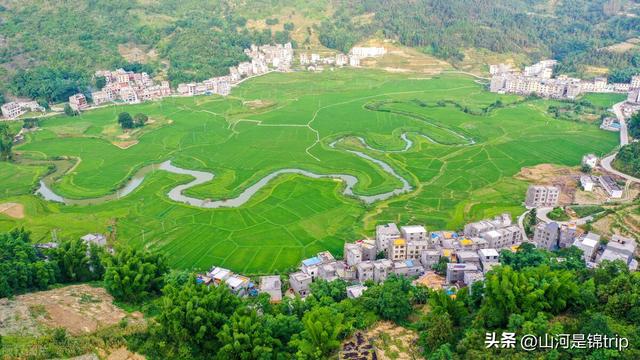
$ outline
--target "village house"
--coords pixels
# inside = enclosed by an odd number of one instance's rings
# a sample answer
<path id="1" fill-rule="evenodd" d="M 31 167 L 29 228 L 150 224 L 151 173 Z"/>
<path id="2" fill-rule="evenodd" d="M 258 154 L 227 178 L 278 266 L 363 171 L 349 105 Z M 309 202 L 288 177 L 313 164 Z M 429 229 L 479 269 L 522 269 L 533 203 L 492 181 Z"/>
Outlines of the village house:
<path id="1" fill-rule="evenodd" d="M 525 203 L 527 207 L 553 207 L 557 206 L 559 199 L 560 191 L 558 187 L 554 186 L 534 185 L 530 185 L 527 191 Z"/>
<path id="2" fill-rule="evenodd" d="M 394 265 L 392 261 L 387 259 L 380 259 L 373 262 L 374 271 L 373 274 L 374 281 L 377 283 L 385 281 L 390 273 L 393 271 Z"/>
<path id="3" fill-rule="evenodd" d="M 260 277 L 260 282 L 259 291 L 262 293 L 267 293 L 270 297 L 272 302 L 276 303 L 282 301 L 282 283 L 279 275 L 274 275 L 272 276 L 264 276 Z"/>
<path id="4" fill-rule="evenodd" d="M 477 266 L 473 264 L 448 263 L 446 273 L 446 280 L 448 284 L 459 282 L 464 282 L 464 277 L 465 273 L 469 272 L 476 273 L 480 271 Z"/>
<path id="5" fill-rule="evenodd" d="M 69 97 L 69 105 L 71 109 L 77 112 L 78 112 L 85 109 L 89 107 L 89 105 L 87 102 L 85 95 L 81 93 L 79 93 Z"/>
<path id="6" fill-rule="evenodd" d="M 587 166 L 592 169 L 596 167 L 598 162 L 598 159 L 596 155 L 594 154 L 587 154 L 583 156 L 582 160 L 582 164 L 583 166 Z"/>
<path id="7" fill-rule="evenodd" d="M 623 189 L 611 176 L 606 175 L 597 177 L 602 188 L 606 191 L 610 198 L 622 198 L 623 194 Z"/>
<path id="8" fill-rule="evenodd" d="M 407 251 L 406 240 L 401 238 L 392 241 L 387 250 L 387 258 L 394 261 L 401 260 L 405 260 L 407 257 Z"/>
<path id="9" fill-rule="evenodd" d="M 103 234 L 99 234 L 96 233 L 92 234 L 88 234 L 80 238 L 88 245 L 93 244 L 102 247 L 106 246 L 107 242 L 107 238 Z"/>
<path id="10" fill-rule="evenodd" d="M 548 223 L 540 222 L 535 227 L 533 241 L 537 247 L 546 249 L 553 250 L 558 248 L 559 234 L 560 230 L 559 226 L 556 222 L 552 222 Z"/>
<path id="11" fill-rule="evenodd" d="M 575 239 L 573 246 L 577 247 L 583 251 L 583 259 L 587 264 L 591 264 L 598 248 L 599 247 L 600 235 L 591 232 L 583 236 Z"/>
<path id="12" fill-rule="evenodd" d="M 499 265 L 499 254 L 497 250 L 493 248 L 486 249 L 482 249 L 478 250 L 478 252 L 480 263 L 483 273 L 490 271 L 494 266 Z"/>
<path id="13" fill-rule="evenodd" d="M 27 111 L 17 102 L 10 102 L 1 106 L 1 110 L 2 114 L 5 119 L 14 119 L 26 113 Z"/>
<path id="14" fill-rule="evenodd" d="M 611 239 L 607 244 L 603 253 L 597 260 L 598 264 L 605 260 L 610 261 L 621 260 L 628 266 L 631 271 L 636 271 L 638 267 L 638 261 L 634 259 L 634 255 L 636 248 L 636 242 L 634 239 L 617 235 L 613 235 Z"/>
<path id="15" fill-rule="evenodd" d="M 374 269 L 373 262 L 371 261 L 364 261 L 356 265 L 357 271 L 357 277 L 358 281 L 363 282 L 367 281 L 368 280 L 374 280 Z"/>
<path id="16" fill-rule="evenodd" d="M 392 223 L 388 223 L 388 224 L 376 226 L 376 245 L 379 251 L 387 251 L 391 242 L 394 240 L 399 239 L 401 236 L 400 232 L 396 224 Z"/>
<path id="17" fill-rule="evenodd" d="M 303 272 L 297 272 L 289 275 L 289 280 L 290 286 L 294 291 L 297 294 L 302 297 L 308 296 L 310 289 L 310 285 L 313 280 L 311 276 Z"/>
<path id="18" fill-rule="evenodd" d="M 592 192 L 594 187 L 595 183 L 590 175 L 581 175 L 580 178 L 580 183 L 583 190 L 588 192 Z"/>

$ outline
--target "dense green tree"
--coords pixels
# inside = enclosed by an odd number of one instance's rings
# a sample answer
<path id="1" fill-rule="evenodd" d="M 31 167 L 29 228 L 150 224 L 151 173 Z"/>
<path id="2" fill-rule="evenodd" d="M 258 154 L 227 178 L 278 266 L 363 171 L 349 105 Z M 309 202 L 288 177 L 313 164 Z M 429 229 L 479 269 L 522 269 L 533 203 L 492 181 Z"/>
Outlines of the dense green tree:
<path id="1" fill-rule="evenodd" d="M 438 274 L 441 275 L 445 275 L 446 273 L 447 265 L 449 262 L 449 258 L 447 257 L 441 256 L 438 261 L 437 263 L 432 265 L 432 269 Z"/>
<path id="2" fill-rule="evenodd" d="M 454 339 L 453 323 L 448 313 L 442 309 L 438 309 L 436 310 L 432 310 L 422 318 L 418 325 L 419 335 L 419 343 L 422 347 L 425 355 L 432 353 L 443 345 L 452 343 Z"/>
<path id="3" fill-rule="evenodd" d="M 276 344 L 280 346 L 279 352 L 295 353 L 296 349 L 293 345 L 288 345 L 295 334 L 300 334 L 304 328 L 301 320 L 297 316 L 287 315 L 280 313 L 276 315 L 269 314 L 265 315 L 263 319 L 265 328 L 269 331 L 269 334 L 275 339 L 279 341 Z"/>
<path id="4" fill-rule="evenodd" d="M 410 299 L 410 293 L 413 287 L 408 279 L 404 277 L 391 274 L 382 285 L 374 287 L 366 291 L 362 298 L 366 302 L 365 306 L 374 309 L 382 318 L 398 322 L 405 320 L 413 310 Z"/>
<path id="5" fill-rule="evenodd" d="M 207 354 L 215 354 L 224 344 L 218 341 L 218 334 L 234 313 L 240 304 L 240 299 L 234 295 L 225 286 L 211 287 L 196 284 L 193 280 L 182 286 L 178 287 L 170 285 L 163 289 L 163 294 L 161 310 L 157 318 L 158 324 L 154 331 L 160 343 L 157 345 L 165 356 L 182 354 L 185 359 Z"/>
<path id="6" fill-rule="evenodd" d="M 77 116 L 79 113 L 71 108 L 70 104 L 66 103 L 64 106 L 64 113 L 68 116 Z"/>
<path id="7" fill-rule="evenodd" d="M 121 248 L 117 250 L 115 255 L 107 258 L 104 279 L 105 288 L 118 300 L 133 303 L 139 302 L 159 293 L 163 285 L 163 276 L 168 270 L 164 256 L 136 250 L 131 248 Z"/>
<path id="8" fill-rule="evenodd" d="M 90 269 L 89 259 L 88 254 L 89 252 L 87 244 L 81 239 L 76 239 L 74 240 L 62 242 L 54 252 L 53 258 L 57 262 L 60 273 L 60 282 L 80 282 L 94 279 L 93 274 Z"/>
<path id="9" fill-rule="evenodd" d="M 34 99 L 42 99 L 48 102 L 56 102 L 67 101 L 70 96 L 81 91 L 79 90 L 87 85 L 87 79 L 81 73 L 71 70 L 55 67 L 46 67 L 42 66 L 26 70 L 19 70 L 13 78 L 10 87 L 14 94 L 27 97 Z"/>
<path id="10" fill-rule="evenodd" d="M 343 280 L 339 279 L 330 282 L 320 279 L 312 283 L 310 287 L 311 292 L 316 299 L 321 299 L 325 297 L 331 298 L 333 301 L 338 302 L 346 298 L 347 297 L 346 292 L 347 283 Z"/>
<path id="11" fill-rule="evenodd" d="M 258 318 L 256 311 L 245 308 L 241 308 L 232 315 L 228 323 L 223 326 L 221 330 L 217 335 L 221 344 L 224 344 L 217 353 L 217 358 L 221 360 L 267 360 L 275 358 L 274 349 L 281 346 L 277 340 L 272 337 L 262 320 Z"/>
<path id="12" fill-rule="evenodd" d="M 0 124 L 0 161 L 8 161 L 12 160 L 13 156 L 12 147 L 13 149 L 13 135 L 8 125 L 6 124 Z"/>
<path id="13" fill-rule="evenodd" d="M 25 129 L 33 129 L 38 127 L 39 125 L 39 119 L 37 118 L 25 118 L 23 121 L 23 126 L 21 126 Z"/>
<path id="14" fill-rule="evenodd" d="M 0 298 L 6 297 L 33 289 L 45 289 L 50 285 L 56 282 L 56 276 L 57 268 L 55 263 L 47 261 L 44 257 L 39 254 L 30 242 L 30 235 L 27 231 L 21 230 L 14 230 L 8 233 L 0 233 Z"/>
<path id="15" fill-rule="evenodd" d="M 137 113 L 133 118 L 133 127 L 142 127 L 146 124 L 148 120 L 148 116 L 147 115 L 142 113 Z"/>
<path id="16" fill-rule="evenodd" d="M 95 78 L 95 87 L 99 90 L 103 89 L 106 85 L 106 79 L 104 76 L 100 76 Z"/>
<path id="17" fill-rule="evenodd" d="M 298 339 L 293 340 L 298 349 L 297 358 L 302 359 L 324 359 L 340 346 L 340 335 L 343 329 L 343 315 L 334 311 L 330 308 L 326 307 L 316 307 L 305 314 L 302 320 L 304 328 Z"/>
<path id="18" fill-rule="evenodd" d="M 513 252 L 509 250 L 502 250 L 500 253 L 500 263 L 504 265 L 508 265 L 514 269 L 519 270 L 525 267 L 535 267 L 544 264 L 549 264 L 550 260 L 550 256 L 548 252 L 538 250 L 532 243 L 525 242 L 521 244 L 516 252 Z"/>
<path id="19" fill-rule="evenodd" d="M 117 120 L 122 129 L 130 129 L 134 128 L 135 124 L 134 120 L 128 112 L 121 112 L 123 113 L 119 113 L 118 118 Z"/>
<path id="20" fill-rule="evenodd" d="M 480 313 L 487 327 L 492 328 L 506 325 L 511 314 L 522 314 L 526 320 L 532 319 L 541 311 L 557 314 L 567 309 L 577 301 L 580 293 L 578 284 L 573 273 L 565 270 L 552 270 L 547 266 L 525 267 L 518 271 L 509 266 L 500 266 L 488 273 L 485 282 L 485 297 Z"/>

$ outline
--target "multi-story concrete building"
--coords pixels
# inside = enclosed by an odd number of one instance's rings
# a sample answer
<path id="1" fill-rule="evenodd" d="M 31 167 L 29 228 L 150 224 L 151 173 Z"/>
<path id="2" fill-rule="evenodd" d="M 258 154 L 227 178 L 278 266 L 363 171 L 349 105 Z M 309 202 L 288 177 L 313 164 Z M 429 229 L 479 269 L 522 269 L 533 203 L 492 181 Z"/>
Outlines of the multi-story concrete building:
<path id="1" fill-rule="evenodd" d="M 391 242 L 401 237 L 401 234 L 396 224 L 392 223 L 388 223 L 388 224 L 376 226 L 376 244 L 378 251 L 387 251 Z"/>
<path id="2" fill-rule="evenodd" d="M 528 187 L 525 203 L 528 207 L 552 207 L 557 206 L 559 199 L 560 191 L 558 187 L 554 186 L 532 185 Z"/>
<path id="3" fill-rule="evenodd" d="M 363 261 L 362 256 L 362 248 L 358 244 L 352 243 L 345 243 L 344 248 L 344 258 L 346 262 L 349 266 L 354 266 L 359 263 Z"/>
<path id="4" fill-rule="evenodd" d="M 558 223 L 554 222 L 546 223 L 542 222 L 536 225 L 534 232 L 533 242 L 539 247 L 551 250 L 558 248 L 559 244 L 560 228 Z"/>
<path id="5" fill-rule="evenodd" d="M 363 282 L 367 281 L 368 280 L 374 280 L 374 266 L 372 261 L 365 261 L 356 265 L 357 273 L 357 277 L 358 281 Z"/>
<path id="6" fill-rule="evenodd" d="M 479 267 L 480 265 L 480 257 L 478 253 L 479 252 L 473 251 L 464 250 L 460 251 L 456 251 L 456 255 L 459 263 L 468 264 L 473 264 Z"/>
<path id="7" fill-rule="evenodd" d="M 86 100 L 85 94 L 79 93 L 69 97 L 69 106 L 75 111 L 80 111 L 85 109 L 89 106 Z"/>
<path id="8" fill-rule="evenodd" d="M 594 187 L 595 183 L 590 175 L 581 175 L 580 178 L 580 183 L 583 190 L 588 192 L 592 192 Z"/>
<path id="9" fill-rule="evenodd" d="M 2 114 L 5 119 L 14 119 L 26 113 L 26 110 L 22 107 L 20 103 L 16 102 L 10 102 L 1 106 L 1 110 Z"/>
<path id="10" fill-rule="evenodd" d="M 294 291 L 297 294 L 302 297 L 304 297 L 308 294 L 310 289 L 310 285 L 313 280 L 311 276 L 303 272 L 297 272 L 289 275 L 289 280 L 290 286 Z"/>
<path id="11" fill-rule="evenodd" d="M 386 280 L 388 276 L 393 270 L 393 261 L 386 259 L 381 259 L 373 262 L 373 275 L 374 281 L 378 283 Z"/>
<path id="12" fill-rule="evenodd" d="M 394 261 L 405 260 L 407 257 L 407 243 L 405 239 L 400 238 L 395 240 L 389 245 L 387 253 L 387 258 Z"/>
<path id="13" fill-rule="evenodd" d="M 269 294 L 272 302 L 280 302 L 282 299 L 282 283 L 279 275 L 274 275 L 272 276 L 264 276 L 260 277 L 260 282 L 259 291 Z"/>
<path id="14" fill-rule="evenodd" d="M 559 237 L 558 244 L 560 248 L 570 247 L 573 243 L 577 234 L 577 228 L 575 223 L 569 223 L 567 224 L 561 224 L 559 231 Z"/>
<path id="15" fill-rule="evenodd" d="M 427 240 L 428 236 L 427 230 L 423 226 L 419 225 L 413 225 L 409 226 L 402 226 L 400 229 L 401 234 L 404 239 L 408 241 L 422 241 Z"/>
<path id="16" fill-rule="evenodd" d="M 638 266 L 638 262 L 634 259 L 634 255 L 636 248 L 636 242 L 634 239 L 617 235 L 613 235 L 611 240 L 607 244 L 604 251 L 597 261 L 599 263 L 606 260 L 610 261 L 621 260 L 633 271 L 637 270 Z"/>
<path id="17" fill-rule="evenodd" d="M 427 250 L 422 252 L 421 257 L 421 262 L 423 266 L 427 269 L 431 269 L 433 265 L 437 264 L 438 263 L 441 256 L 441 251 L 439 250 Z"/>
<path id="18" fill-rule="evenodd" d="M 630 82 L 630 88 L 633 89 L 639 89 L 640 87 L 640 75 L 633 75 Z"/>
<path id="19" fill-rule="evenodd" d="M 467 264 L 450 263 L 447 264 L 446 279 L 447 283 L 462 282 L 464 281 L 464 276 L 466 272 L 478 272 L 479 270 L 477 266 L 473 264 Z"/>
<path id="20" fill-rule="evenodd" d="M 487 246 L 490 248 L 501 248 L 516 245 L 522 242 L 522 232 L 518 226 L 513 225 L 495 230 L 491 230 L 482 234 L 483 239 L 487 241 Z"/>
<path id="21" fill-rule="evenodd" d="M 497 250 L 493 248 L 489 248 L 483 249 L 478 250 L 479 259 L 482 270 L 484 273 L 488 272 L 493 267 L 499 264 L 499 254 Z"/>
<path id="22" fill-rule="evenodd" d="M 386 53 L 386 49 L 382 47 L 353 47 L 350 51 L 350 55 L 355 56 L 360 58 L 373 57 L 377 57 L 382 56 Z"/>
<path id="23" fill-rule="evenodd" d="M 579 238 L 576 238 L 573 245 L 577 247 L 583 251 L 583 258 L 587 264 L 592 263 L 597 250 L 599 246 L 600 235 L 591 232 Z"/>

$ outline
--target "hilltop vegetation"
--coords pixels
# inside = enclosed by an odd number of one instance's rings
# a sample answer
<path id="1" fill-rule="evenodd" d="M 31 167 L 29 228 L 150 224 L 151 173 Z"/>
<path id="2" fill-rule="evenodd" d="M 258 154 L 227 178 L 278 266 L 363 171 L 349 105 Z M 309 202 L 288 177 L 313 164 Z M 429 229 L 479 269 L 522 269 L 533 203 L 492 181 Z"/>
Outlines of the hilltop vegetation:
<path id="1" fill-rule="evenodd" d="M 625 81 L 640 68 L 640 56 L 636 47 L 624 52 L 609 51 L 608 46 L 639 36 L 640 23 L 635 2 L 622 0 L 574 0 L 570 1 L 510 0 L 487 1 L 483 0 L 358 1 L 241 1 L 227 0 L 147 1 L 117 0 L 61 2 L 45 2 L 38 0 L 27 0 L 5 4 L 0 11 L 0 75 L 7 84 L 0 91 L 50 102 L 63 101 L 71 93 L 95 87 L 91 78 L 94 70 L 144 66 L 145 71 L 169 80 L 173 83 L 201 80 L 226 73 L 228 67 L 246 59 L 242 49 L 254 44 L 293 41 L 297 46 L 316 48 L 320 45 L 346 52 L 354 45 L 373 36 L 392 40 L 460 65 L 469 49 L 477 49 L 493 53 L 522 54 L 533 60 L 550 56 L 561 61 L 561 71 L 580 74 L 592 66 L 609 68 L 611 80 Z"/>

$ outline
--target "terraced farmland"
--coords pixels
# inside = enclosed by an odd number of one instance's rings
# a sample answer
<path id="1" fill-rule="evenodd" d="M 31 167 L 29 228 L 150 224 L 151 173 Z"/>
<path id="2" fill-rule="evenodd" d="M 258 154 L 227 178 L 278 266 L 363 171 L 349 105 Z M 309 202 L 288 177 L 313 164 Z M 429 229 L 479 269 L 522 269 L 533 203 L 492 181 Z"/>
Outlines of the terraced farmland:
<path id="1" fill-rule="evenodd" d="M 160 102 L 131 106 L 114 106 L 87 112 L 76 118 L 59 117 L 42 121 L 42 129 L 29 135 L 26 143 L 17 147 L 20 159 L 17 164 L 0 164 L 0 201 L 25 204 L 25 219 L 14 219 L 0 214 L 0 231 L 23 225 L 33 230 L 35 239 L 48 241 L 53 228 L 59 238 L 111 230 L 115 241 L 166 253 L 174 267 L 207 268 L 216 263 L 248 274 L 288 269 L 304 257 L 326 248 L 339 255 L 344 242 L 371 235 L 376 224 L 389 221 L 425 223 L 429 229 L 457 228 L 465 221 L 506 211 L 519 213 L 527 184 L 512 178 L 522 167 L 545 163 L 576 166 L 585 152 L 605 153 L 616 146 L 616 134 L 600 131 L 596 125 L 554 119 L 545 114 L 548 102 L 488 93 L 474 78 L 456 74 L 445 74 L 428 79 L 414 78 L 410 75 L 351 69 L 320 73 L 270 74 L 244 83 L 225 99 L 217 97 L 170 98 Z M 207 209 L 170 200 L 166 194 L 174 187 L 192 181 L 190 176 L 160 171 L 150 172 L 132 193 L 116 200 L 98 201 L 100 197 L 117 191 L 144 166 L 168 160 L 180 168 L 212 173 L 213 180 L 184 190 L 186 196 L 215 201 L 234 198 L 267 176 L 282 169 L 298 169 L 322 175 L 337 175 L 354 178 L 353 196 L 343 195 L 345 184 L 334 177 L 317 179 L 290 173 L 277 176 L 260 188 L 242 206 Z M 96 199 L 92 206 L 62 205 L 30 195 L 51 159 L 65 159 L 74 166 L 63 175 L 47 178 L 52 191 L 69 199 Z M 124 149 L 115 145 L 113 126 L 120 111 L 147 113 L 156 125 L 136 137 L 137 144 Z M 395 191 L 403 193 L 367 204 L 359 199 Z M 410 191 L 401 191 L 404 182 L 409 185 Z"/>

